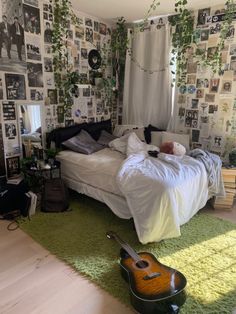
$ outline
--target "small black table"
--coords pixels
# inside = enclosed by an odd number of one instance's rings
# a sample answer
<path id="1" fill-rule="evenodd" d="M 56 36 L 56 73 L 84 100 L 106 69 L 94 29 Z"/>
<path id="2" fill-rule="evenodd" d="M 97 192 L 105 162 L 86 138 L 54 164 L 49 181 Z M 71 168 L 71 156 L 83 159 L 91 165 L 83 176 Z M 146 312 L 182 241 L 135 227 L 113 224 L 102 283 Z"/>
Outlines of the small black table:
<path id="1" fill-rule="evenodd" d="M 60 162 L 55 160 L 53 164 L 49 168 L 39 167 L 35 168 L 29 165 L 25 170 L 24 173 L 25 177 L 29 184 L 30 188 L 34 189 L 35 188 L 40 191 L 41 190 L 42 192 L 42 189 L 46 180 L 56 178 L 61 178 L 61 167 Z"/>

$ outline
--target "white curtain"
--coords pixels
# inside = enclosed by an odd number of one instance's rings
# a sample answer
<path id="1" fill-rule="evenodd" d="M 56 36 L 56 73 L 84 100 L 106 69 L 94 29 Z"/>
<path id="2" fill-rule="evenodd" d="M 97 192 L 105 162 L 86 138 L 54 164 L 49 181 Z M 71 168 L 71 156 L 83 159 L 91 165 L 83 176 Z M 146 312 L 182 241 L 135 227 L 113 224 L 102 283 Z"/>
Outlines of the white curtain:
<path id="1" fill-rule="evenodd" d="M 135 32 L 131 37 L 131 46 L 132 52 L 130 56 L 127 52 L 124 89 L 123 114 L 123 124 L 135 124 L 147 126 L 149 123 L 165 130 L 171 117 L 172 105 L 172 96 L 170 62 L 170 52 L 171 48 L 170 29 L 168 22 L 160 27 L 151 24 L 150 28 L 142 32 Z"/>

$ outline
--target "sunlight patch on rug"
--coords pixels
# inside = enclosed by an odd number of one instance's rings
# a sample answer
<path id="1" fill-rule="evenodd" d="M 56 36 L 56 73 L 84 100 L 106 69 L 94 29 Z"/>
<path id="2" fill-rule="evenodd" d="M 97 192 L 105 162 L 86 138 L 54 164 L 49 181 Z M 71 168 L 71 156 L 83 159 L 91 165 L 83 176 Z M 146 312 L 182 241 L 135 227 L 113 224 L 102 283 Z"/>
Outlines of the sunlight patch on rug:
<path id="1" fill-rule="evenodd" d="M 69 264 L 76 270 L 120 300 L 129 305 L 129 288 L 125 281 L 121 278 L 119 268 L 119 252 L 120 248 L 117 243 L 106 238 L 106 232 L 112 230 L 137 251 L 146 251 L 154 254 L 160 262 L 178 270 L 187 277 L 187 299 L 185 304 L 181 309 L 181 313 L 188 314 L 219 314 L 231 314 L 236 305 L 236 225 L 226 221 L 203 214 L 198 214 L 188 223 L 181 227 L 181 237 L 147 245 L 143 245 L 139 243 L 131 221 L 119 219 L 103 204 L 87 197 L 79 195 L 74 195 L 71 204 L 72 211 L 63 213 L 37 213 L 31 221 L 23 221 L 20 227 L 51 252 Z"/>

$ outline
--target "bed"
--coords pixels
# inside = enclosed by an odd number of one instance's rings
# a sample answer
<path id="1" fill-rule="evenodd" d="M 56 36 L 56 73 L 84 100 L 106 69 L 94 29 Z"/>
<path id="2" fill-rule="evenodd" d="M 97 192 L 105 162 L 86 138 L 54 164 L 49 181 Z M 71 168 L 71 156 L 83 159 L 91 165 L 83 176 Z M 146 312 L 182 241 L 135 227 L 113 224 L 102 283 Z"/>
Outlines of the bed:
<path id="1" fill-rule="evenodd" d="M 88 155 L 68 150 L 64 150 L 59 153 L 57 158 L 61 163 L 61 174 L 68 187 L 80 193 L 82 193 L 103 202 L 119 217 L 123 219 L 128 219 L 133 218 L 138 238 L 141 243 L 157 242 L 166 239 L 180 236 L 180 226 L 187 222 L 204 206 L 211 195 L 208 187 L 209 183 L 207 171 L 203 163 L 198 160 L 186 155 L 182 157 L 164 154 L 160 154 L 158 158 L 151 157 L 142 151 L 138 151 L 127 156 L 118 151 L 107 147 Z M 108 125 L 106 121 L 101 124 L 95 124 L 90 126 L 86 124 L 78 126 L 76 132 L 75 129 L 58 130 L 51 136 L 51 140 L 54 139 L 58 146 L 73 134 L 72 136 L 79 133 L 81 129 L 85 129 L 92 135 L 96 134 L 94 138 L 99 138 L 99 131 Z"/>

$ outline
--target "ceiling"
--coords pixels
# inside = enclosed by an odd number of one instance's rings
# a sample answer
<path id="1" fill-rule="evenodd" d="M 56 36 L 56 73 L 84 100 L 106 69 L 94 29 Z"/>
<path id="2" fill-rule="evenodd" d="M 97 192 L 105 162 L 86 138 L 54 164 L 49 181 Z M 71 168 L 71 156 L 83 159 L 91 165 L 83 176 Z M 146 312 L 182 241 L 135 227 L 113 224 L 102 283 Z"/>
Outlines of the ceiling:
<path id="1" fill-rule="evenodd" d="M 149 8 L 153 0 L 71 0 L 73 7 L 77 10 L 87 14 L 107 20 L 114 21 L 118 17 L 123 16 L 127 22 L 130 22 L 144 18 L 145 14 Z M 223 0 L 188 0 L 188 7 L 192 9 L 196 9 L 210 7 L 218 5 L 222 5 L 226 2 Z M 175 0 L 160 0 L 160 5 L 157 9 L 153 14 L 153 16 L 174 13 L 174 6 Z"/>

